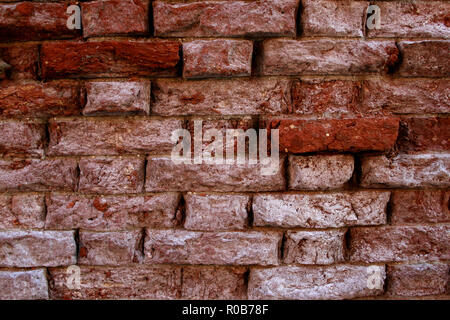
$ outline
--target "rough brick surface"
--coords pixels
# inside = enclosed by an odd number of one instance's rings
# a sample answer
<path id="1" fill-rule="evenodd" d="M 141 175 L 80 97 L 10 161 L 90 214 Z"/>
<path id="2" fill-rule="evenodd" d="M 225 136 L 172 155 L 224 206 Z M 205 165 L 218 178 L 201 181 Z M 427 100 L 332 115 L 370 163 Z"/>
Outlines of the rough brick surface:
<path id="1" fill-rule="evenodd" d="M 420 155 L 402 155 L 392 158 L 388 158 L 385 156 L 378 156 L 366 157 L 362 159 L 362 174 L 361 185 L 364 187 L 377 187 L 381 186 L 390 187 L 412 187 L 429 186 L 444 187 L 450 185 L 450 157 L 445 154 L 424 154 Z"/>
<path id="2" fill-rule="evenodd" d="M 174 299 L 179 297 L 181 288 L 181 268 L 166 266 L 162 267 L 156 266 L 111 267 L 94 267 L 82 266 L 80 272 L 81 280 L 82 278 L 80 289 L 71 289 L 67 288 L 68 277 L 71 273 L 67 273 L 66 268 L 50 268 L 50 296 L 54 299 L 94 299 L 98 300 L 107 299 Z"/>
<path id="3" fill-rule="evenodd" d="M 290 102 L 289 81 L 282 79 L 265 79 L 239 80 L 241 79 L 225 80 L 213 80 L 191 81 L 187 82 L 170 80 L 159 80 L 153 83 L 153 93 L 155 100 L 152 106 L 152 113 L 162 115 L 209 115 L 222 114 L 226 115 L 249 114 L 275 114 L 287 112 Z"/>
<path id="4" fill-rule="evenodd" d="M 384 227 L 370 228 L 354 228 L 350 229 L 350 257 L 351 261 L 373 262 L 396 261 L 426 261 L 442 259 L 445 260 L 450 258 L 450 230 L 449 226 L 388 226 Z"/>
<path id="5" fill-rule="evenodd" d="M 159 194 L 140 196 L 100 196 L 92 197 L 75 195 L 53 194 L 46 198 L 47 212 L 45 224 L 47 229 L 75 229 L 79 228 L 93 230 L 102 230 L 106 231 L 145 227 L 164 228 L 174 227 L 178 224 L 177 207 L 181 197 L 175 193 L 161 193 Z"/>
<path id="6" fill-rule="evenodd" d="M 46 275 L 46 271 L 43 269 L 35 269 L 37 270 L 21 271 L 0 271 L 0 300 L 39 300 L 48 299 L 48 287 Z"/>
<path id="7" fill-rule="evenodd" d="M 251 70 L 253 46 L 251 41 L 245 40 L 197 40 L 191 42 L 183 43 L 183 58 L 184 62 L 183 71 L 183 76 L 186 78 L 226 77 L 227 76 L 250 76 Z"/>
<path id="8" fill-rule="evenodd" d="M 148 115 L 150 110 L 150 96 L 151 86 L 150 81 L 146 80 L 141 81 L 129 81 L 125 82 L 115 81 L 94 81 L 86 83 L 86 96 L 87 100 L 83 110 L 83 115 L 102 114 L 143 114 Z"/>
<path id="9" fill-rule="evenodd" d="M 437 263 L 435 264 L 396 265 L 389 266 L 387 270 L 388 286 L 387 291 L 390 295 L 403 296 L 420 296 L 445 294 L 448 278 L 449 264 Z"/>
<path id="10" fill-rule="evenodd" d="M 323 39 L 315 40 L 285 40 L 276 39 L 263 41 L 262 53 L 259 63 L 259 67 L 261 75 L 298 75 L 309 74 L 314 75 L 357 74 L 377 73 L 385 71 L 394 66 L 398 58 L 398 50 L 393 41 L 336 40 Z"/>
<path id="11" fill-rule="evenodd" d="M 148 29 L 148 16 L 149 2 L 146 0 L 109 0 L 105 1 L 94 1 L 81 4 L 82 14 L 83 36 L 87 37 L 113 35 L 144 34 Z"/>
<path id="12" fill-rule="evenodd" d="M 55 155 L 113 155 L 135 153 L 167 153 L 171 151 L 174 144 L 171 140 L 172 131 L 182 128 L 182 121 L 175 119 L 160 120 L 158 119 L 154 120 L 146 118 L 126 119 L 99 119 L 78 118 L 58 121 L 50 121 L 49 126 L 50 142 L 48 148 L 48 154 Z"/>
<path id="13" fill-rule="evenodd" d="M 184 228 L 192 230 L 202 230 L 207 231 L 222 230 L 245 229 L 248 221 L 248 212 L 251 198 L 247 195 L 238 195 L 206 194 L 189 193 L 184 196 L 186 207 Z"/>
<path id="14" fill-rule="evenodd" d="M 296 36 L 296 16 L 298 0 L 266 0 L 248 2 L 244 1 L 212 1 L 185 3 L 168 3 L 156 0 L 153 5 L 154 11 L 155 36 L 176 36 L 195 37 L 222 36 Z"/>
<path id="15" fill-rule="evenodd" d="M 328 155 L 306 156 L 299 156 L 289 155 L 289 162 L 288 172 L 289 180 L 289 189 L 298 190 L 306 189 L 307 190 L 330 189 L 341 188 L 350 180 L 353 174 L 354 166 L 354 158 L 350 155 Z"/>
<path id="16" fill-rule="evenodd" d="M 250 265 L 254 264 L 265 265 L 278 265 L 278 251 L 281 241 L 281 234 L 274 232 L 260 232 L 256 231 L 248 232 L 198 232 L 179 230 L 157 230 L 147 229 L 145 242 L 144 246 L 146 263 L 200 264 L 237 265 Z"/>
<path id="17" fill-rule="evenodd" d="M 249 285 L 249 299 L 254 299 L 256 300 L 265 299 L 348 299 L 360 297 L 378 295 L 383 292 L 382 285 L 380 289 L 369 289 L 367 285 L 368 275 L 366 266 L 340 265 L 335 266 L 321 267 L 296 267 L 286 266 L 274 268 L 262 269 L 252 269 L 250 274 Z M 371 266 L 376 270 L 382 284 L 384 283 L 385 273 L 384 267 L 380 266 Z"/>
<path id="18" fill-rule="evenodd" d="M 0 233 L 0 267 L 19 267 L 58 266 L 71 265 L 76 263 L 76 245 L 74 237 L 74 231 L 4 231 Z"/>
<path id="19" fill-rule="evenodd" d="M 256 226 L 273 226 L 289 228 L 291 227 L 314 228 L 327 228 L 360 225 L 369 225 L 384 224 L 386 221 L 386 209 L 390 194 L 389 192 L 380 191 L 359 191 L 357 192 L 342 193 L 292 194 L 259 194 L 254 196 L 253 201 L 253 211 L 254 219 L 253 224 Z"/>
<path id="20" fill-rule="evenodd" d="M 24 194 L 18 194 L 16 195 L 0 195 L 0 229 L 43 229 L 45 222 L 45 214 L 44 199 L 42 195 Z"/>
<path id="21" fill-rule="evenodd" d="M 67 77 L 111 77 L 124 75 L 157 76 L 172 76 L 176 74 L 176 67 L 179 61 L 179 43 L 172 41 L 112 41 L 93 42 L 62 42 L 64 43 L 53 42 L 43 43 L 41 50 L 41 57 L 42 75 L 44 78 Z"/>
<path id="22" fill-rule="evenodd" d="M 286 241 L 284 247 L 284 262 L 288 264 L 321 264 L 319 265 L 338 263 L 344 261 L 344 240 L 345 230 L 333 230 L 331 231 L 288 231 L 286 234 Z"/>
<path id="23" fill-rule="evenodd" d="M 401 128 L 398 141 L 397 140 L 398 149 L 405 153 L 436 152 L 444 152 L 450 149 L 450 123 L 450 118 L 440 118 L 434 117 L 430 118 L 414 117 L 404 117 L 401 121 Z"/>
<path id="24" fill-rule="evenodd" d="M 6 77 L 14 80 L 21 79 L 36 79 L 38 72 L 38 60 L 39 52 L 38 45 L 34 44 L 16 44 L 4 47 L 0 47 L 0 58 L 11 67 L 6 71 Z"/>
<path id="25" fill-rule="evenodd" d="M 4 157 L 38 156 L 42 156 L 44 152 L 43 149 L 44 145 L 45 125 L 41 123 L 10 121 L 0 121 L 0 155 Z"/>

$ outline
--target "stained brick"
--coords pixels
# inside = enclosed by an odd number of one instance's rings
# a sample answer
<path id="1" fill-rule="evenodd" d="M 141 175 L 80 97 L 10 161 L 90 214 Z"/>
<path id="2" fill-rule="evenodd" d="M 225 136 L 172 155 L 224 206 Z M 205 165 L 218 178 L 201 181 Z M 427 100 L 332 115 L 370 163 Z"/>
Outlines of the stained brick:
<path id="1" fill-rule="evenodd" d="M 48 299 L 48 287 L 45 269 L 35 269 L 37 270 L 17 271 L 0 271 L 0 300 L 39 300 Z"/>
<path id="2" fill-rule="evenodd" d="M 41 156 L 44 154 L 45 129 L 45 125 L 46 124 L 26 121 L 21 122 L 15 121 L 0 121 L 0 155 L 6 157 Z"/>

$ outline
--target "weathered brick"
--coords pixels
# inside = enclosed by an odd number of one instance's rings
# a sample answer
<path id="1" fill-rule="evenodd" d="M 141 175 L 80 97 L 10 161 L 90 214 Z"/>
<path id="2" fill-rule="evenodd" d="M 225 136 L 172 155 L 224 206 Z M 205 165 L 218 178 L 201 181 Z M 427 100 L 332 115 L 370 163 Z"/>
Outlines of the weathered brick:
<path id="1" fill-rule="evenodd" d="M 79 32 L 75 29 L 71 30 L 65 25 L 69 16 L 66 12 L 68 6 L 64 3 L 50 3 L 28 2 L 18 2 L 20 3 L 4 4 L 0 5 L 0 37 L 0 41 L 12 41 L 17 40 L 21 41 L 50 39 L 69 38 L 75 37 Z"/>
<path id="2" fill-rule="evenodd" d="M 76 160 L 70 159 L 53 159 L 41 160 L 34 159 L 30 160 L 14 160 L 10 161 L 4 160 L 0 160 L 0 191 L 12 190 L 29 191 L 52 191 L 57 190 L 74 191 L 76 187 L 77 175 L 77 164 Z"/>
<path id="3" fill-rule="evenodd" d="M 385 270 L 384 266 L 369 266 L 375 270 L 381 284 L 380 288 L 369 289 L 368 285 L 368 278 L 370 274 L 367 266 L 345 265 L 335 265 L 337 266 L 315 267 L 297 267 L 285 266 L 273 268 L 261 269 L 252 269 L 250 273 L 248 294 L 250 299 L 254 300 L 269 299 L 350 299 L 359 297 L 374 296 L 384 293 L 382 287 L 385 277 Z"/>
<path id="4" fill-rule="evenodd" d="M 48 287 L 45 269 L 35 269 L 37 270 L 17 271 L 0 271 L 0 300 L 41 300 L 48 299 Z"/>
<path id="5" fill-rule="evenodd" d="M 296 36 L 296 20 L 298 0 L 274 0 L 266 1 L 207 1 L 187 3 L 169 3 L 158 1 L 153 2 L 154 16 L 155 36 L 190 37 L 229 36 Z"/>
<path id="6" fill-rule="evenodd" d="M 397 190 L 393 192 L 391 202 L 392 204 L 391 223 L 397 224 L 408 223 L 429 223 L 450 222 L 450 209 L 449 205 L 450 191 L 442 190 Z"/>
<path id="7" fill-rule="evenodd" d="M 82 14 L 83 36 L 86 37 L 113 35 L 145 34 L 148 30 L 149 1 L 145 0 L 99 0 L 97 1 L 85 2 L 81 4 Z"/>
<path id="8" fill-rule="evenodd" d="M 302 264 L 322 264 L 320 265 L 338 263 L 344 261 L 344 240 L 345 230 L 331 230 L 329 231 L 288 231 L 286 234 L 286 239 L 284 247 L 283 262 L 289 264 L 293 263 Z"/>
<path id="9" fill-rule="evenodd" d="M 325 81 L 319 80 L 305 80 L 301 81 L 294 81 L 292 85 L 292 112 L 296 114 L 307 115 L 333 116 L 352 115 L 357 115 L 361 113 L 359 110 L 360 106 L 360 83 L 355 81 L 343 80 L 329 80 Z"/>
<path id="10" fill-rule="evenodd" d="M 450 156 L 443 154 L 424 154 L 420 155 L 399 155 L 393 158 L 388 158 L 385 156 L 371 156 L 362 158 L 362 170 L 361 185 L 364 187 L 415 187 L 433 186 L 440 187 L 450 186 Z"/>
<path id="11" fill-rule="evenodd" d="M 145 257 L 145 263 L 165 263 L 188 264 L 246 265 L 250 265 L 254 264 L 263 265 L 278 265 L 278 249 L 281 243 L 281 234 L 273 232 L 260 232 L 256 231 L 244 232 L 197 232 L 181 230 L 155 230 L 147 229 L 144 247 Z"/>
<path id="12" fill-rule="evenodd" d="M 50 142 L 48 148 L 48 154 L 53 155 L 113 155 L 135 153 L 167 153 L 171 151 L 174 145 L 171 139 L 172 131 L 182 128 L 182 120 L 174 119 L 162 119 L 134 118 L 125 119 L 121 118 L 113 119 L 81 118 L 69 119 L 51 120 L 49 124 Z"/>
<path id="13" fill-rule="evenodd" d="M 271 128 L 279 129 L 279 139 L 280 149 L 286 152 L 299 153 L 303 153 L 323 151 L 353 152 L 370 151 L 385 151 L 391 149 L 395 144 L 398 134 L 399 122 L 399 118 L 375 118 L 335 119 L 315 120 L 271 118 L 268 125 Z"/>
<path id="14" fill-rule="evenodd" d="M 294 193 L 284 194 L 279 193 L 261 194 L 254 195 L 252 207 L 254 218 L 253 224 L 256 226 L 268 226 L 292 228 L 294 227 L 311 228 L 336 228 L 346 226 L 386 224 L 386 209 L 390 196 L 390 192 L 380 191 L 357 191 L 355 192 L 347 192 L 292 194 Z"/>
<path id="15" fill-rule="evenodd" d="M 302 13 L 300 21 L 301 23 L 302 34 L 306 36 L 344 36 L 363 37 L 363 16 L 368 5 L 367 1 L 348 1 L 308 0 L 302 0 Z"/>
<path id="16" fill-rule="evenodd" d="M 114 158 L 100 157 L 98 158 L 86 158 L 79 161 L 80 174 L 79 185 L 79 191 L 89 193 L 108 193 L 112 194 L 129 193 L 137 193 L 142 192 L 144 181 L 144 159 L 139 157 L 127 158 Z"/>
<path id="17" fill-rule="evenodd" d="M 41 56 L 42 74 L 43 78 L 68 77 L 81 77 L 85 78 L 98 77 L 114 77 L 128 75 L 151 76 L 174 76 L 178 72 L 176 67 L 179 61 L 179 50 L 180 44 L 175 41 L 117 41 L 109 40 L 111 41 L 73 42 L 47 42 L 42 44 L 41 51 Z"/>
<path id="18" fill-rule="evenodd" d="M 0 105 L 0 116 L 5 117 L 43 117 L 76 115 L 80 113 L 80 84 L 75 81 L 59 80 L 61 81 L 52 81 L 44 83 L 38 82 L 11 82 L 0 85 L 0 99 L 2 102 Z"/>
<path id="19" fill-rule="evenodd" d="M 399 47 L 402 57 L 402 62 L 398 71 L 400 76 L 411 77 L 415 76 L 434 77 L 445 77 L 450 75 L 450 64 L 446 63 L 450 60 L 450 41 L 444 40 L 426 40 L 422 41 L 403 41 L 399 42 Z"/>
<path id="20" fill-rule="evenodd" d="M 262 75 L 300 75 L 309 74 L 313 75 L 360 74 L 366 74 L 383 72 L 387 71 L 394 66 L 398 59 L 398 49 L 393 41 L 374 41 L 330 39 L 306 40 L 294 40 L 275 39 L 263 41 L 262 52 L 259 63 L 259 70 Z"/>
<path id="21" fill-rule="evenodd" d="M 441 37 L 446 38 L 450 37 L 450 25 L 448 21 L 448 17 L 450 13 L 450 3 L 443 1 L 425 1 L 403 2 L 399 1 L 387 2 L 382 2 L 378 1 L 377 4 L 381 11 L 380 28 L 368 29 L 368 37 Z"/>
<path id="22" fill-rule="evenodd" d="M 181 289 L 181 268 L 169 266 L 144 266 L 122 267 L 95 267 L 81 266 L 80 275 L 82 279 L 80 289 L 69 289 L 67 286 L 69 274 L 65 268 L 49 268 L 51 280 L 49 284 L 51 299 L 97 299 L 174 299 L 179 297 Z"/>
<path id="23" fill-rule="evenodd" d="M 402 117 L 400 124 L 400 128 L 399 138 L 396 145 L 401 152 L 409 153 L 429 151 L 444 152 L 448 151 L 450 148 L 450 118 L 440 118 L 434 117 L 430 118 L 416 117 Z"/>
<path id="24" fill-rule="evenodd" d="M 450 101 L 447 96 L 450 96 L 450 86 L 447 80 L 438 80 L 430 79 L 426 80 L 394 79 L 377 79 L 375 80 L 368 80 L 363 82 L 364 89 L 364 94 L 363 111 L 367 113 L 384 113 L 382 112 L 406 114 L 407 113 L 415 114 L 424 113 L 450 113 Z"/>
<path id="25" fill-rule="evenodd" d="M 143 235 L 141 230 L 106 232 L 96 232 L 81 230 L 79 234 L 79 250 L 78 263 L 88 265 L 104 265 L 115 266 L 131 264 L 134 262 L 139 262 L 142 258 L 142 254 L 139 250 Z"/>
<path id="26" fill-rule="evenodd" d="M 328 189 L 334 189 L 343 187 L 352 177 L 354 168 L 354 159 L 352 155 L 326 155 L 304 156 L 299 156 L 289 155 L 289 164 L 288 171 L 289 183 L 289 189 L 298 190 L 305 189 L 309 190 Z"/>
<path id="27" fill-rule="evenodd" d="M 229 268 L 219 267 L 191 267 L 183 267 L 183 275 L 182 298 L 185 299 L 192 299 L 209 300 L 213 299 L 228 300 L 241 300 L 246 299 L 246 290 L 245 275 L 246 269 L 242 267 L 233 267 Z"/>
<path id="28" fill-rule="evenodd" d="M 224 80 L 181 81 L 175 80 L 158 80 L 154 82 L 152 90 L 155 100 L 152 105 L 152 113 L 162 115 L 207 115 L 222 114 L 227 115 L 250 114 L 273 114 L 286 113 L 290 104 L 289 80 L 285 79 L 262 79 L 240 80 L 242 79 Z"/>
<path id="29" fill-rule="evenodd" d="M 39 52 L 38 45 L 34 44 L 14 44 L 0 47 L 0 58 L 11 67 L 6 71 L 6 77 L 14 80 L 23 79 L 36 79 L 38 72 L 38 60 Z"/>
<path id="30" fill-rule="evenodd" d="M 178 225 L 177 207 L 180 200 L 180 195 L 175 193 L 163 193 L 143 196 L 105 196 L 91 197 L 78 195 L 52 194 L 46 198 L 47 211 L 46 222 L 46 228 L 53 229 L 77 229 L 79 228 L 102 231 L 121 230 L 132 228 L 150 227 L 159 228 L 169 228 Z"/>
<path id="31" fill-rule="evenodd" d="M 74 231 L 5 231 L 0 233 L 0 267 L 19 267 L 58 266 L 76 264 L 76 246 L 74 238 Z"/>
<path id="32" fill-rule="evenodd" d="M 0 121 L 0 155 L 4 157 L 12 157 L 35 156 L 43 156 L 44 152 L 43 147 L 44 147 L 45 133 L 46 128 L 44 123 L 40 123 L 28 121 Z"/>
<path id="33" fill-rule="evenodd" d="M 0 195 L 0 229 L 43 229 L 45 222 L 45 214 L 44 197 L 40 195 L 26 194 L 18 194 L 16 195 Z"/>
<path id="34" fill-rule="evenodd" d="M 284 190 L 285 184 L 283 172 L 284 170 L 284 161 L 282 156 L 279 161 L 278 171 L 273 175 L 263 175 L 260 170 L 267 167 L 260 163 L 256 164 L 204 164 L 175 164 L 170 157 L 149 157 L 148 160 L 146 182 L 145 190 L 149 192 L 178 191 L 253 191 L 275 191 Z"/>
<path id="35" fill-rule="evenodd" d="M 449 268 L 449 264 L 439 263 L 433 264 L 425 263 L 427 264 L 403 265 L 396 265 L 388 266 L 387 273 L 387 293 L 391 295 L 400 296 L 415 296 L 438 295 L 446 293 L 446 287 L 448 279 Z"/>
<path id="36" fill-rule="evenodd" d="M 360 227 L 350 229 L 350 257 L 351 261 L 375 262 L 392 261 L 417 261 L 448 260 L 450 257 L 450 226 L 386 226 L 374 228 Z"/>
<path id="37" fill-rule="evenodd" d="M 183 77 L 189 78 L 224 77 L 231 76 L 249 76 L 251 72 L 253 45 L 251 41 L 245 40 L 198 40 L 184 43 L 183 44 Z"/>
<path id="38" fill-rule="evenodd" d="M 205 194 L 189 193 L 184 196 L 186 207 L 184 229 L 208 231 L 221 230 L 246 229 L 248 218 L 247 212 L 250 201 L 250 196 L 246 195 L 241 195 Z"/>
<path id="39" fill-rule="evenodd" d="M 7 73 L 10 71 L 11 67 L 10 65 L 1 59 L 0 60 L 0 80 L 7 78 Z"/>

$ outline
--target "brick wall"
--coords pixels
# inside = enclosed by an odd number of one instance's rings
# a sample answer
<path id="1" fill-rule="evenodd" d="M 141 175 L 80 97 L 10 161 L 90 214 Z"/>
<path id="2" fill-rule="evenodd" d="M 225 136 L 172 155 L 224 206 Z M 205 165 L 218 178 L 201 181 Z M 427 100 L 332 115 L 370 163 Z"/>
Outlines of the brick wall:
<path id="1" fill-rule="evenodd" d="M 0 1 L 0 299 L 113 299 L 117 298 L 182 299 L 272 299 L 449 298 L 450 226 L 449 196 L 450 178 L 450 2 L 442 1 L 245 0 L 199 1 L 98 0 L 81 2 L 82 30 L 66 28 L 67 8 L 73 1 Z M 211 128 L 279 128 L 281 159 L 278 174 L 263 177 L 256 165 L 176 165 L 170 160 L 172 130 L 192 128 L 193 119 L 200 119 Z M 380 29 L 366 28 L 366 8 L 373 3 L 381 8 Z M 68 266 L 80 266 L 81 287 L 69 288 Z M 379 275 L 380 284 L 369 286 L 371 271 Z"/>

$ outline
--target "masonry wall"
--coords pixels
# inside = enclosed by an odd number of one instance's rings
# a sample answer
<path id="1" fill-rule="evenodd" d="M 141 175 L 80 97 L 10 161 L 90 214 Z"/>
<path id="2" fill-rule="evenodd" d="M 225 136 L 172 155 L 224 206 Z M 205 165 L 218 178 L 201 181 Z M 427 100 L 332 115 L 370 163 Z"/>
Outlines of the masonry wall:
<path id="1" fill-rule="evenodd" d="M 75 2 L 0 0 L 0 299 L 264 299 L 449 298 L 450 224 L 450 145 L 450 3 L 446 1 L 327 1 L 323 0 L 193 1 L 98 0 L 81 2 L 82 30 L 68 30 L 66 8 Z M 271 176 L 260 175 L 260 165 L 176 165 L 171 161 L 172 131 L 182 128 L 190 130 L 199 118 L 206 128 L 279 129 L 281 156 L 279 172 Z M 371 3 L 381 8 L 381 28 L 366 28 L 366 8 Z M 81 286 L 70 290 L 68 266 L 80 266 Z M 374 273 L 382 283 L 371 283 Z"/>

